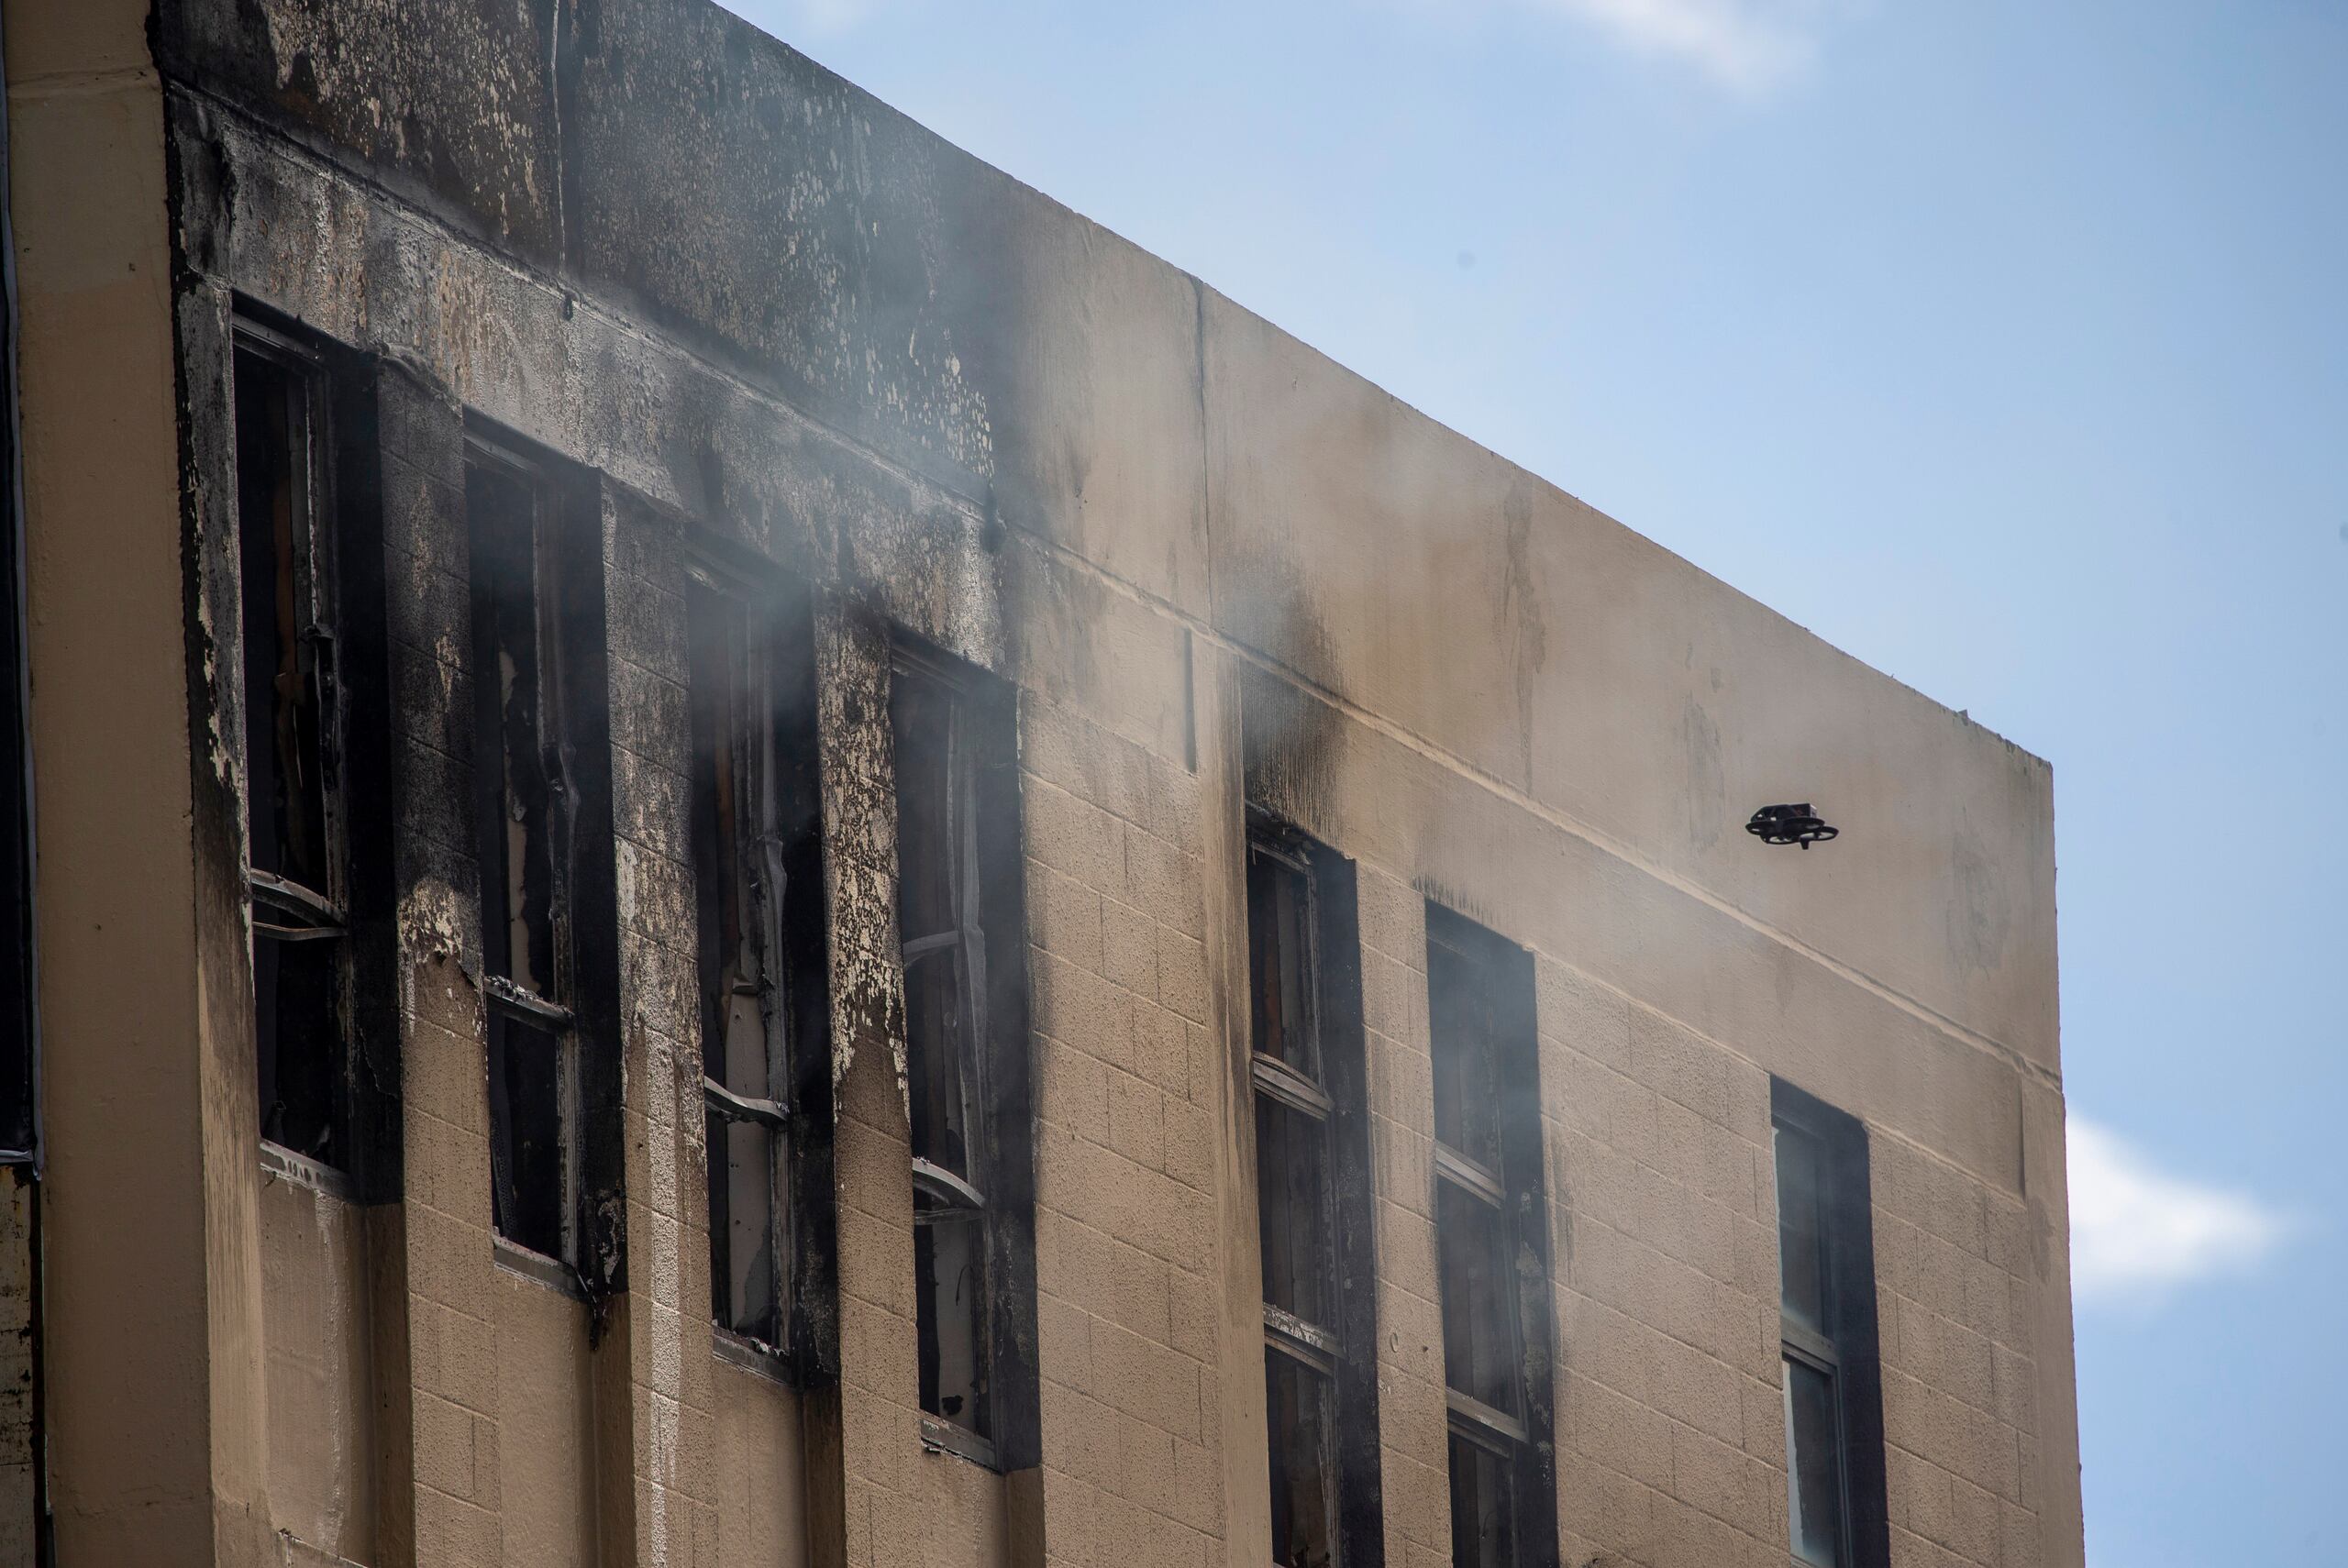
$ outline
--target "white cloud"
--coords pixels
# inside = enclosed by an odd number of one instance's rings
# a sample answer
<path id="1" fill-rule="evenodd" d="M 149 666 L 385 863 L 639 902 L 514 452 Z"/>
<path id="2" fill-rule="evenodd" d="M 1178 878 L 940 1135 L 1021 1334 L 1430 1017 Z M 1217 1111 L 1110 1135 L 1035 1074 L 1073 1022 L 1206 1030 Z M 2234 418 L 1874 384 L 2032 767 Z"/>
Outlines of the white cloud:
<path id="1" fill-rule="evenodd" d="M 1578 23 L 1627 50 L 1690 67 L 1721 85 L 1741 93 L 1760 94 L 1778 85 L 1805 68 L 1815 52 L 1820 33 L 1830 20 L 1872 5 L 1875 0 L 1382 0 L 1425 16 L 1457 17 L 1475 8 L 1504 6 Z"/>
<path id="2" fill-rule="evenodd" d="M 2161 1170 L 2110 1131 L 2073 1115 L 2068 1122 L 2067 1143 L 2074 1297 L 2082 1304 L 2152 1298 L 2185 1285 L 2249 1267 L 2265 1255 L 2290 1231 L 2290 1222 L 2250 1196 L 2207 1187 Z"/>
<path id="3" fill-rule="evenodd" d="M 1813 45 L 1812 30 L 1822 7 L 1800 0 L 1531 0 L 1532 4 L 1579 17 L 1635 51 L 1679 59 L 1733 87 L 1755 91 L 1776 84 L 1807 62 Z"/>

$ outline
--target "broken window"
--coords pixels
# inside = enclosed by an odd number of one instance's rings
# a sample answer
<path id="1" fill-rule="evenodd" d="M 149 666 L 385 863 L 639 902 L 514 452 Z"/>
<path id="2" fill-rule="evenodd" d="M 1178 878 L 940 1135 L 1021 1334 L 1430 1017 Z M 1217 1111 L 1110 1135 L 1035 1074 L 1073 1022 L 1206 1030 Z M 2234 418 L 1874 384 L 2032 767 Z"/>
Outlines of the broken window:
<path id="1" fill-rule="evenodd" d="M 1454 913 L 1428 906 L 1428 978 L 1434 1099 L 1437 1264 L 1449 1421 L 1449 1475 L 1454 1562 L 1456 1568 L 1507 1568 L 1518 1561 L 1519 1545 L 1553 1537 L 1554 1487 L 1550 1449 L 1547 1277 L 1529 955 Z"/>
<path id="2" fill-rule="evenodd" d="M 1332 852 L 1268 823 L 1258 823 L 1248 839 L 1247 873 L 1253 1099 L 1266 1352 L 1268 1431 L 1274 1558 L 1284 1568 L 1366 1568 L 1379 1558 L 1373 1310 L 1369 1281 L 1366 1115 L 1350 869 Z"/>
<path id="3" fill-rule="evenodd" d="M 714 569 L 694 566 L 688 598 L 692 746 L 692 785 L 699 934 L 713 1315 L 719 1327 L 784 1354 L 802 1264 L 794 1237 L 806 1227 L 792 1200 L 795 1143 L 818 1134 L 793 1087 L 806 1073 L 800 1031 L 814 1023 L 814 1054 L 825 1055 L 812 991 L 822 988 L 820 846 L 814 760 L 813 662 L 803 601 L 794 613 Z"/>
<path id="4" fill-rule="evenodd" d="M 1860 1123 L 1780 1082 L 1773 1085 L 1773 1119 L 1781 1273 L 1781 1343 L 1791 1547 L 1797 1560 L 1814 1568 L 1855 1568 L 1885 1561 L 1879 1387 L 1866 1143 Z"/>
<path id="5" fill-rule="evenodd" d="M 472 636 L 476 722 L 473 756 L 480 839 L 483 989 L 487 1004 L 493 1204 L 497 1232 L 512 1243 L 575 1266 L 579 1262 L 581 1086 L 571 945 L 570 836 L 576 801 L 564 729 L 561 579 L 555 563 L 555 507 L 548 478 L 536 463 L 475 436 L 468 442 L 466 479 L 471 559 Z"/>
<path id="6" fill-rule="evenodd" d="M 327 398 L 324 370 L 306 347 L 255 323 L 238 323 L 233 360 L 244 701 L 248 876 L 252 911 L 256 1050 L 261 1138 L 279 1150 L 327 1167 L 349 1169 L 345 1081 L 351 1030 L 349 921 L 338 703 L 334 536 L 326 493 Z"/>
<path id="7" fill-rule="evenodd" d="M 937 1436 L 974 1459 L 1007 1463 L 997 1442 L 1006 1426 L 1002 1371 L 1019 1357 L 1012 1329 L 1020 1309 L 1032 1316 L 1024 1021 L 1022 1008 L 1025 935 L 1019 922 L 1015 759 L 1007 701 L 978 672 L 900 647 L 891 688 L 897 792 L 900 922 L 907 1023 L 917 1305 L 918 1386 L 922 1409 L 951 1427 Z M 1032 1426 L 1026 1389 L 1014 1390 L 1023 1437 Z"/>

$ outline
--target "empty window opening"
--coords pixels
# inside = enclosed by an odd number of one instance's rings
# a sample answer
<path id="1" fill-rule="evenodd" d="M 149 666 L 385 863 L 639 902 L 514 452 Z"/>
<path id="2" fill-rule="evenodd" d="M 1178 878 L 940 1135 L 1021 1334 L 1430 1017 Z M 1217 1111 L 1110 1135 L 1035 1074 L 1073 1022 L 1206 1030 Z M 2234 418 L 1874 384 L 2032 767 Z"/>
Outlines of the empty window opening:
<path id="1" fill-rule="evenodd" d="M 1374 1350 L 1362 1033 L 1350 870 L 1339 856 L 1270 823 L 1258 822 L 1247 845 L 1251 1066 L 1265 1336 L 1268 1463 L 1275 1562 L 1285 1568 L 1361 1568 L 1379 1560 Z"/>
<path id="2" fill-rule="evenodd" d="M 1887 1559 L 1879 1385 L 1866 1143 L 1861 1124 L 1782 1083 L 1773 1084 L 1773 1118 L 1781 1275 L 1781 1341 L 1790 1542 L 1797 1560 L 1814 1568 L 1873 1568 Z"/>
<path id="3" fill-rule="evenodd" d="M 238 323 L 233 359 L 244 700 L 248 878 L 252 910 L 256 1054 L 261 1138 L 282 1150 L 329 1167 L 349 1167 L 347 1092 L 352 1008 L 336 660 L 336 574 L 327 492 L 327 401 L 324 370 L 304 347 L 255 324 Z"/>
<path id="4" fill-rule="evenodd" d="M 1448 1454 L 1454 1564 L 1458 1568 L 1510 1568 L 1521 1560 L 1520 1546 L 1555 1539 L 1545 1203 L 1543 1192 L 1530 955 L 1448 911 L 1429 905 L 1427 954 L 1434 1103 L 1437 1264 L 1450 1433 Z"/>
<path id="5" fill-rule="evenodd" d="M 714 570 L 694 567 L 687 596 L 692 737 L 692 805 L 699 935 L 713 1317 L 718 1326 L 779 1353 L 789 1354 L 792 1312 L 804 1268 L 797 1238 L 809 1228 L 792 1197 L 799 1143 L 825 1135 L 797 1101 L 795 1084 L 805 1073 L 798 1031 L 811 1015 L 806 988 L 821 987 L 821 908 L 818 814 L 814 766 L 813 671 L 805 619 Z"/>
<path id="6" fill-rule="evenodd" d="M 554 563 L 555 505 L 548 480 L 534 464 L 476 438 L 467 444 L 467 502 L 471 544 L 473 678 L 476 701 L 474 763 L 480 843 L 484 991 L 487 1002 L 493 1206 L 498 1234 L 522 1248 L 575 1265 L 580 1262 L 580 1063 L 571 955 L 570 836 L 576 802 L 564 730 L 560 579 Z"/>
<path id="7" fill-rule="evenodd" d="M 902 646 L 894 661 L 891 703 L 898 802 L 899 913 L 907 1020 L 919 1402 L 939 1423 L 936 1441 L 980 1462 L 1007 1465 L 1034 1444 L 1032 1369 L 1024 1348 L 1033 1338 L 1032 1185 L 1024 989 L 1025 954 L 1019 890 L 1022 861 L 1010 700 L 981 673 Z"/>

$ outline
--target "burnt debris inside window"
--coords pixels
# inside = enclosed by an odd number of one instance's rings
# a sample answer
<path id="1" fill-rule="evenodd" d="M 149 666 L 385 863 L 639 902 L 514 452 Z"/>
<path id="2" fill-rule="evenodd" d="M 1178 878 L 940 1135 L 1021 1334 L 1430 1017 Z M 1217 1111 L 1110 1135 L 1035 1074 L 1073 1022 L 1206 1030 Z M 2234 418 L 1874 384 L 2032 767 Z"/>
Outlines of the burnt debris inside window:
<path id="1" fill-rule="evenodd" d="M 1449 1463 L 1454 1563 L 1459 1568 L 1506 1568 L 1520 1562 L 1520 1545 L 1554 1540 L 1545 1217 L 1541 1171 L 1530 955 L 1449 911 L 1429 905 L 1427 956 L 1434 1110 L 1438 1282 L 1450 1421 Z"/>
<path id="2" fill-rule="evenodd" d="M 473 669 L 476 706 L 474 767 L 480 841 L 483 988 L 487 1003 L 493 1206 L 498 1234 L 522 1248 L 575 1265 L 578 1262 L 580 1082 L 570 949 L 570 838 L 574 803 L 563 730 L 560 578 L 555 569 L 552 486 L 540 468 L 477 437 L 467 446 L 466 495 L 471 536 Z"/>
<path id="3" fill-rule="evenodd" d="M 914 1220 L 918 1394 L 938 1441 L 977 1461 L 1012 1466 L 1035 1445 L 1033 1370 L 1023 1347 L 1033 1340 L 1032 1155 L 1028 1145 L 1021 863 L 1012 705 L 988 676 L 947 658 L 900 644 L 892 667 L 891 706 L 896 770 L 900 933 L 904 972 Z"/>
<path id="4" fill-rule="evenodd" d="M 1265 1331 L 1268 1462 L 1275 1562 L 1286 1568 L 1362 1568 L 1379 1560 L 1373 1309 L 1369 1289 L 1367 1148 L 1358 977 L 1350 868 L 1335 855 L 1270 822 L 1255 823 L 1246 851 L 1253 1103 Z"/>
<path id="5" fill-rule="evenodd" d="M 814 773 L 813 660 L 803 601 L 785 603 L 697 564 L 691 570 L 688 608 L 692 745 L 692 810 L 698 915 L 713 1316 L 717 1325 L 780 1353 L 790 1353 L 790 1325 L 802 1270 L 795 1237 L 806 1228 L 793 1203 L 794 1140 L 819 1133 L 795 1099 L 794 1082 L 804 1076 L 797 1035 L 820 977 L 820 859 L 817 794 Z"/>
<path id="6" fill-rule="evenodd" d="M 256 1047 L 261 1138 L 308 1161 L 347 1168 L 346 1078 L 352 1010 L 337 687 L 334 542 L 327 495 L 327 402 L 324 369 L 303 346 L 257 325 L 239 323 L 233 354 L 247 795 L 248 879 L 252 909 Z"/>
<path id="7" fill-rule="evenodd" d="M 1867 1165 L 1864 1131 L 1856 1121 L 1780 1082 L 1773 1083 L 1773 1120 L 1781 1284 L 1781 1343 L 1790 1542 L 1796 1561 L 1816 1568 L 1880 1568 L 1888 1554 Z"/>

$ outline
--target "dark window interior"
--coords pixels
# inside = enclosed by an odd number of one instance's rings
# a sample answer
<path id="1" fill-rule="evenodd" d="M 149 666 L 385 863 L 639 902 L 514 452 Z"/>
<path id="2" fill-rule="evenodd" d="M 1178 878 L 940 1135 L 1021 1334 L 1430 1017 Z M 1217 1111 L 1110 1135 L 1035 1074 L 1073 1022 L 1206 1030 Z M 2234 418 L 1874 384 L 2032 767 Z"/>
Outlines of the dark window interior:
<path id="1" fill-rule="evenodd" d="M 1448 1440 L 1449 1489 L 1452 1537 L 1452 1561 L 1456 1568 L 1477 1568 L 1516 1562 L 1515 1465 L 1506 1452 L 1454 1432 Z"/>
<path id="2" fill-rule="evenodd" d="M 919 1397 L 923 1409 L 964 1435 L 952 1440 L 969 1455 L 1012 1469 L 1034 1452 L 1032 1164 L 1024 1000 L 1025 953 L 1013 704 L 1008 691 L 984 674 L 944 657 L 901 645 L 893 668 L 891 702 L 897 790 L 900 935 L 904 966 L 914 1206 Z"/>
<path id="3" fill-rule="evenodd" d="M 1779 1235 L 1783 1394 L 1788 1452 L 1789 1530 L 1795 1559 L 1814 1568 L 1881 1568 L 1888 1553 L 1866 1145 L 1861 1123 L 1779 1081 L 1772 1086 Z"/>
<path id="4" fill-rule="evenodd" d="M 474 757 L 480 833 L 482 945 L 487 1000 L 493 1211 L 499 1233 L 523 1248 L 567 1262 L 577 1263 L 579 1087 L 569 946 L 569 833 L 575 793 L 568 778 L 562 729 L 559 578 L 552 564 L 553 504 L 546 477 L 523 459 L 477 442 L 468 451 L 467 502 L 471 540 L 473 667 L 477 705 Z"/>
<path id="5" fill-rule="evenodd" d="M 1267 845 L 1251 845 L 1248 860 L 1248 906 L 1253 1042 L 1256 1053 L 1284 1064 L 1309 1079 L 1318 1081 L 1321 1075 L 1312 990 L 1311 878 L 1301 858 Z"/>
<path id="6" fill-rule="evenodd" d="M 253 960 L 257 1070 L 262 1138 L 325 1166 L 349 1167 L 345 1092 L 352 1002 L 339 795 L 333 537 L 325 493 L 327 408 L 323 373 L 303 349 L 256 328 L 239 331 L 234 363 L 247 795 L 248 873 L 254 911 Z"/>
<path id="7" fill-rule="evenodd" d="M 688 599 L 693 767 L 692 782 L 702 988 L 713 1315 L 719 1326 L 788 1354 L 803 1250 L 794 1240 L 807 1226 L 793 1201 L 794 1145 L 803 1136 L 824 1137 L 797 1102 L 800 1028 L 822 983 L 821 849 L 814 757 L 813 654 L 803 595 L 786 603 L 712 571 L 696 569 Z M 828 1063 L 828 1049 L 818 1032 L 813 1053 Z"/>
<path id="8" fill-rule="evenodd" d="M 1351 867 L 1334 853 L 1268 821 L 1257 823 L 1246 846 L 1253 1099 L 1266 1343 L 1268 1432 L 1275 1561 L 1285 1568 L 1364 1568 L 1379 1561 L 1373 1270 L 1370 1259 L 1365 1075 Z"/>
<path id="9" fill-rule="evenodd" d="M 1282 1347 L 1268 1346 L 1266 1353 L 1268 1428 L 1274 1561 L 1285 1568 L 1324 1568 L 1335 1561 L 1337 1534 L 1339 1459 L 1335 1428 L 1334 1379 L 1326 1370 L 1311 1365 Z"/>
<path id="10" fill-rule="evenodd" d="M 1454 1181 L 1440 1180 L 1436 1191 L 1439 1280 L 1447 1386 L 1508 1417 L 1519 1416 L 1523 1405 L 1511 1227 L 1503 1209 Z"/>
<path id="11" fill-rule="evenodd" d="M 908 1060 L 912 1149 L 916 1169 L 916 1255 L 920 1396 L 923 1408 L 984 1436 L 990 1430 L 985 1163 L 972 1108 L 983 1104 L 984 972 L 986 941 L 976 875 L 978 830 L 970 717 L 958 687 L 925 667 L 902 667 L 892 691 L 899 815 L 900 917 L 910 1052 Z"/>
<path id="12" fill-rule="evenodd" d="M 1555 1540 L 1548 1279 L 1531 955 L 1458 915 L 1430 904 L 1428 911 L 1428 977 L 1436 1148 L 1436 1214 L 1438 1279 L 1451 1426 L 1449 1452 L 1454 1559 L 1456 1568 L 1504 1568 L 1549 1560 L 1541 1543 Z"/>
<path id="13" fill-rule="evenodd" d="M 1260 1237 L 1265 1303 L 1333 1334 L 1335 1280 L 1327 1119 L 1258 1092 L 1256 1104 Z"/>
<path id="14" fill-rule="evenodd" d="M 1502 1102 L 1501 1057 L 1504 1049 L 1501 1001 L 1483 968 L 1483 955 L 1471 948 L 1436 940 L 1430 946 L 1430 987 L 1435 1132 L 1439 1143 L 1490 1172 L 1497 1172 L 1501 1165 L 1501 1111 Z"/>

